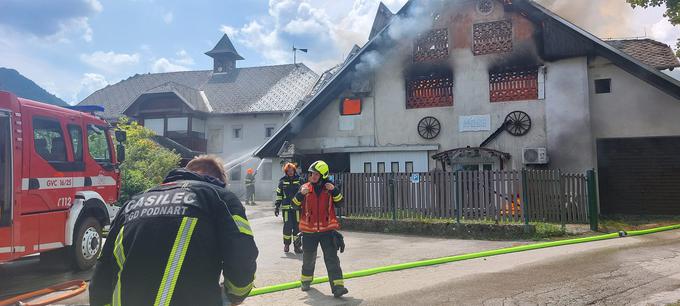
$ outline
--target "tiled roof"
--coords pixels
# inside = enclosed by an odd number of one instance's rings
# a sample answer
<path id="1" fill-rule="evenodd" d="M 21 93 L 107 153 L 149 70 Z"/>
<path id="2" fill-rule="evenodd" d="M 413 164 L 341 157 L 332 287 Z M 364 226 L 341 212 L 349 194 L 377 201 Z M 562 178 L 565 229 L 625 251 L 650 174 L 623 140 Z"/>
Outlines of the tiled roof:
<path id="1" fill-rule="evenodd" d="M 208 55 L 212 57 L 222 54 L 227 55 L 237 60 L 243 60 L 243 57 L 239 55 L 228 36 L 225 33 L 220 40 L 213 49 L 204 54 Z"/>
<path id="2" fill-rule="evenodd" d="M 199 87 L 210 79 L 213 71 L 184 71 L 182 72 L 159 73 L 149 74 L 137 74 L 125 80 L 98 90 L 79 103 L 79 105 L 101 105 L 106 109 L 102 116 L 105 118 L 116 118 L 122 115 L 123 111 L 142 94 L 149 90 L 169 82 L 172 82 L 194 88 Z"/>
<path id="3" fill-rule="evenodd" d="M 680 67 L 680 62 L 669 45 L 650 39 L 626 39 L 624 40 L 607 40 L 606 42 L 610 45 L 622 51 L 645 64 L 655 68 L 655 69 L 662 70 L 671 68 Z"/>
<path id="4" fill-rule="evenodd" d="M 235 113 L 285 111 L 291 111 L 301 99 L 305 97 L 314 85 L 318 77 L 315 73 L 303 64 L 288 64 L 284 65 L 238 68 L 226 73 L 214 73 L 210 71 L 190 71 L 136 75 L 113 85 L 108 86 L 95 92 L 78 104 L 81 105 L 102 105 L 106 110 L 103 116 L 107 118 L 118 118 L 140 95 L 166 92 L 175 93 L 195 110 L 210 113 Z"/>
<path id="5" fill-rule="evenodd" d="M 282 111 L 291 111 L 299 101 L 305 97 L 316 81 L 318 76 L 303 64 L 291 65 L 286 65 L 244 68 L 238 69 L 232 72 L 223 74 L 215 74 L 202 88 L 216 113 L 236 113 Z"/>
<path id="6" fill-rule="evenodd" d="M 194 110 L 204 112 L 211 112 L 211 106 L 204 100 L 200 90 L 199 90 L 173 82 L 167 82 L 144 92 L 142 95 L 150 94 L 167 93 L 174 93 L 184 101 Z"/>

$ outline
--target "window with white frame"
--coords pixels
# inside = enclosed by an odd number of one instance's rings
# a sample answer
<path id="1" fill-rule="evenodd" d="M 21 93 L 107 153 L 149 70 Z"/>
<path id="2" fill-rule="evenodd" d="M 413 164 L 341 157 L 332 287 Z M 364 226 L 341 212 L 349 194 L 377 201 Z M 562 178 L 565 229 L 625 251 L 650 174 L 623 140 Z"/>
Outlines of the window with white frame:
<path id="1" fill-rule="evenodd" d="M 411 161 L 406 161 L 405 164 L 405 172 L 408 173 L 413 173 L 413 162 Z"/>
<path id="2" fill-rule="evenodd" d="M 164 134 L 165 122 L 164 124 L 165 119 L 163 118 L 156 118 L 154 119 L 144 119 L 144 127 L 145 127 L 151 130 L 156 134 L 160 136 L 165 136 Z"/>
<path id="3" fill-rule="evenodd" d="M 372 173 L 372 163 L 368 162 L 365 162 L 364 165 L 364 173 Z"/>
<path id="4" fill-rule="evenodd" d="M 167 118 L 167 132 L 169 137 L 175 136 L 176 137 L 184 137 L 188 136 L 188 117 L 176 117 L 174 118 Z"/>
<path id="5" fill-rule="evenodd" d="M 399 170 L 399 162 L 391 162 L 391 172 L 393 173 L 397 173 L 401 172 Z"/>

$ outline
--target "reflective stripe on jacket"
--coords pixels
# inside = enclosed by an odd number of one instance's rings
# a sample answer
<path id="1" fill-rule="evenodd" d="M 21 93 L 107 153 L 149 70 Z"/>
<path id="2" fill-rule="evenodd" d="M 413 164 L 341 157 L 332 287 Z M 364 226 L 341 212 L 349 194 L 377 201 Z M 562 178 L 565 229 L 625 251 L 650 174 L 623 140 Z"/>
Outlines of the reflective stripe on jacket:
<path id="1" fill-rule="evenodd" d="M 289 209 L 297 209 L 297 207 L 291 206 L 291 200 L 299 190 L 301 185 L 301 179 L 297 174 L 291 177 L 287 176 L 282 177 L 279 181 L 278 186 L 276 190 L 276 205 L 284 210 Z"/>
<path id="2" fill-rule="evenodd" d="M 338 187 L 331 191 L 327 190 L 324 186 L 318 186 L 314 189 L 314 185 L 310 183 L 306 183 L 303 187 L 307 186 L 310 191 L 308 194 L 303 196 L 299 191 L 293 199 L 293 204 L 300 206 L 302 210 L 299 226 L 300 231 L 309 233 L 320 232 L 325 232 L 339 229 L 340 225 L 336 217 L 335 208 L 341 206 L 343 196 Z"/>
<path id="3" fill-rule="evenodd" d="M 164 184 L 134 197 L 123 206 L 113 222 L 90 284 L 90 305 L 222 305 L 222 289 L 233 303 L 243 300 L 253 287 L 258 251 L 253 238 L 253 233 L 245 214 L 245 210 L 236 196 L 224 188 L 202 180 L 200 176 L 185 170 L 175 170 L 169 175 Z M 224 288 L 218 287 L 220 270 L 225 278 Z"/>

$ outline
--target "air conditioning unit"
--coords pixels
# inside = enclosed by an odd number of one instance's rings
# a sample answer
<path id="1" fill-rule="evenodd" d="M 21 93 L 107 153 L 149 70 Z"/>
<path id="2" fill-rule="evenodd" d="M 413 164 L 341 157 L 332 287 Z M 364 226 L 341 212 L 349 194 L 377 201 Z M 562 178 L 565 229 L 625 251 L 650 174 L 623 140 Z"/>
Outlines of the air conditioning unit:
<path id="1" fill-rule="evenodd" d="M 548 160 L 547 149 L 545 148 L 523 148 L 523 164 L 547 164 Z"/>

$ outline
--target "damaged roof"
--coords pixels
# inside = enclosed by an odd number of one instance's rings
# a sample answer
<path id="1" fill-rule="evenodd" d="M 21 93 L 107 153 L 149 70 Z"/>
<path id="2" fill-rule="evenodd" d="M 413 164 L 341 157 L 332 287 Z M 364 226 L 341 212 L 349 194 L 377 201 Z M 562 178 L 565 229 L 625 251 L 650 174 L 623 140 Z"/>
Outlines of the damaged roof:
<path id="1" fill-rule="evenodd" d="M 624 52 L 641 62 L 659 70 L 672 69 L 680 66 L 680 62 L 669 45 L 650 39 L 624 39 L 622 40 L 606 40 L 606 43 Z"/>
<path id="2" fill-rule="evenodd" d="M 544 43 L 552 46 L 544 46 L 554 59 L 590 55 L 597 55 L 605 57 L 626 71 L 675 98 L 680 100 L 680 81 L 675 79 L 644 63 L 632 56 L 610 45 L 588 32 L 578 27 L 532 0 L 517 0 L 513 1 L 505 0 L 503 5 L 512 6 L 524 12 L 528 18 L 544 26 L 543 37 Z M 255 152 L 254 156 L 261 158 L 270 157 L 275 157 L 287 139 L 293 137 L 317 114 L 333 101 L 333 95 L 340 92 L 339 87 L 348 81 L 343 78 L 350 73 L 364 53 L 377 47 L 379 38 L 385 35 L 386 31 L 397 18 L 391 16 L 384 27 L 371 34 L 371 38 L 358 52 L 342 65 L 338 71 L 329 75 L 329 80 L 319 84 L 320 89 L 315 92 L 310 100 L 292 114 L 282 127 Z M 406 16 L 415 1 L 409 0 L 399 11 L 395 16 Z M 373 31 L 378 23 L 374 22 Z M 381 15 L 379 10 L 376 19 Z"/>
<path id="3" fill-rule="evenodd" d="M 293 110 L 299 101 L 305 97 L 315 84 L 318 77 L 313 71 L 303 64 L 289 64 L 284 65 L 238 68 L 225 73 L 215 73 L 211 70 L 145 74 L 139 74 L 117 83 L 98 90 L 79 103 L 79 105 L 102 105 L 105 109 L 104 118 L 112 119 L 121 116 L 126 109 L 140 97 L 147 94 L 172 93 L 176 95 L 196 111 L 221 114 L 260 112 L 284 112 Z"/>

